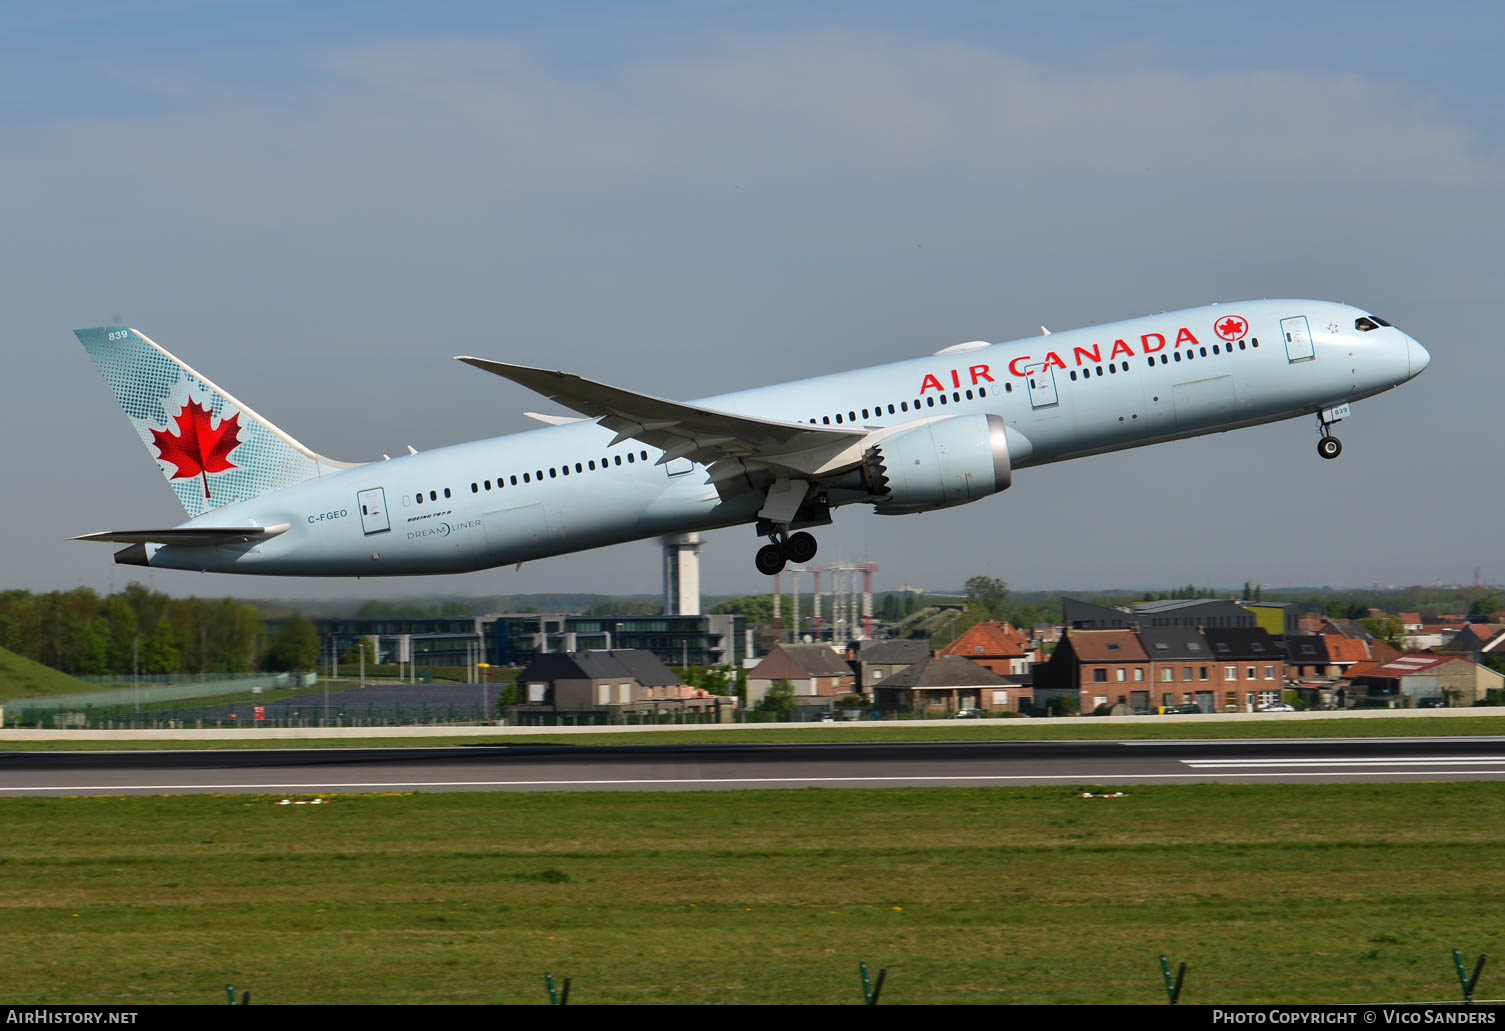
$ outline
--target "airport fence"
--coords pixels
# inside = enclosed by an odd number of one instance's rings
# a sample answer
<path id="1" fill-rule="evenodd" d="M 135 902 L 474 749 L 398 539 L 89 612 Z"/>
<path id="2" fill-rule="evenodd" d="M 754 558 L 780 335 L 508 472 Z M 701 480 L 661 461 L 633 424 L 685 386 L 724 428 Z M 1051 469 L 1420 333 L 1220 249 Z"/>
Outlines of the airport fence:
<path id="1" fill-rule="evenodd" d="M 381 702 L 366 704 L 348 699 L 355 691 L 336 694 L 327 706 L 317 694 L 267 701 L 242 694 L 232 701 L 221 699 L 207 705 L 171 705 L 156 699 L 143 709 L 114 695 L 114 704 L 95 704 L 73 707 L 48 699 L 35 702 L 11 702 L 4 705 L 5 726 L 56 729 L 196 729 L 436 726 L 569 727 L 714 726 L 729 724 L 775 724 L 823 722 L 821 711 L 801 711 L 789 717 L 781 713 L 729 708 L 706 712 L 674 710 L 631 712 L 596 710 L 499 713 L 495 702 Z M 896 715 L 873 710 L 847 710 L 840 721 L 896 720 Z"/>
<path id="2" fill-rule="evenodd" d="M 572 967 L 571 972 L 507 970 L 470 978 L 451 974 L 415 997 L 412 985 L 335 977 L 312 984 L 288 983 L 274 977 L 226 983 L 217 998 L 230 1005 L 267 1004 L 299 1005 L 433 1002 L 517 1005 L 779 1003 L 836 1005 L 931 1004 L 1167 1005 L 1280 1007 L 1288 1013 L 1284 1020 L 1239 1021 L 1253 1023 L 1358 1023 L 1359 1010 L 1370 1009 L 1366 1023 L 1380 1018 L 1374 1011 L 1404 1008 L 1414 1012 L 1404 1018 L 1391 1011 L 1387 1023 L 1491 1023 L 1486 1013 L 1470 1012 L 1475 1007 L 1499 1007 L 1505 999 L 1475 998 L 1488 957 L 1482 953 L 1472 965 L 1455 949 L 1449 962 L 1440 955 L 1418 985 L 1414 970 L 1391 999 L 1328 999 L 1293 1003 L 1285 1000 L 1313 998 L 1312 984 L 1271 982 L 1255 968 L 1234 971 L 1160 957 L 1122 957 L 1098 977 L 1032 983 L 1011 978 L 1006 971 L 981 965 L 938 965 L 901 961 L 883 964 L 858 962 L 806 965 L 801 971 L 769 963 L 753 974 L 701 971 L 676 983 L 657 983 L 609 966 Z M 202 1004 L 215 1001 L 215 989 L 206 982 L 134 1002 Z M 1353 1020 L 1305 1015 L 1336 1010 L 1354 1009 Z M 1438 1010 L 1424 1019 L 1413 1011 L 1421 1007 Z"/>
<path id="3" fill-rule="evenodd" d="M 145 683 L 139 687 L 129 682 L 112 688 L 5 703 L 19 708 L 46 709 L 57 711 L 82 710 L 97 707 L 107 707 L 153 705 L 161 702 L 257 693 L 308 685 L 314 682 L 288 674 L 261 674 L 241 676 L 228 676 L 172 682 Z"/>

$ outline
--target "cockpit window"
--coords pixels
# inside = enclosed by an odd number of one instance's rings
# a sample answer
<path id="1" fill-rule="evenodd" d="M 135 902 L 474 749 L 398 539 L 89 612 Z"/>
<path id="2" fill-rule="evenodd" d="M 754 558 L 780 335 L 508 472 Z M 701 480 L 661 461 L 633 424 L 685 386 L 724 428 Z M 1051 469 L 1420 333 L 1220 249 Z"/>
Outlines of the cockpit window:
<path id="1" fill-rule="evenodd" d="M 1364 332 L 1371 331 L 1379 328 L 1378 322 L 1368 317 L 1361 317 L 1355 320 L 1355 326 L 1356 330 Z"/>

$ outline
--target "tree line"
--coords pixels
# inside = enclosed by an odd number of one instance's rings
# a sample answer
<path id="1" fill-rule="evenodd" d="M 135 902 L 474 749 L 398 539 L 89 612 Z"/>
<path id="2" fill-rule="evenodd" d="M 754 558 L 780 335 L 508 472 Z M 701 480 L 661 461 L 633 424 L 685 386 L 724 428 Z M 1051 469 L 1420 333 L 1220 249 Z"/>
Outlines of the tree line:
<path id="1" fill-rule="evenodd" d="M 313 622 L 298 616 L 288 619 L 275 634 L 266 630 L 263 613 L 252 605 L 232 599 L 175 598 L 134 583 L 106 597 L 87 587 L 44 593 L 16 590 L 0 591 L 0 647 L 71 675 L 129 675 L 135 670 L 149 674 L 242 672 L 317 668 L 320 642 Z"/>

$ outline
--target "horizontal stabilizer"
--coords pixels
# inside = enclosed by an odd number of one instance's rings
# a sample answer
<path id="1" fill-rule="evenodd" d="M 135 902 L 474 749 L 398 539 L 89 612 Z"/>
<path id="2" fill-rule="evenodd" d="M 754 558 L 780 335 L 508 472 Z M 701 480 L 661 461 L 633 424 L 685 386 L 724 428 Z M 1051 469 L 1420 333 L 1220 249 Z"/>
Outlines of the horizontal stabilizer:
<path id="1" fill-rule="evenodd" d="M 216 545 L 264 540 L 278 535 L 290 529 L 290 524 L 284 523 L 266 527 L 181 527 L 168 529 L 96 532 L 71 538 L 73 540 L 124 543 L 138 543 Z"/>

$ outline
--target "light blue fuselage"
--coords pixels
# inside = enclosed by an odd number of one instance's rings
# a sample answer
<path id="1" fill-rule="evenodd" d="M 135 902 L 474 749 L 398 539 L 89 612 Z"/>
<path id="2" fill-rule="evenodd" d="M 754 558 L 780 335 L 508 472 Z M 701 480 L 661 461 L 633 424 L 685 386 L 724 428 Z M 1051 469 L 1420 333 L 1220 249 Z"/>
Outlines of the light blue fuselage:
<path id="1" fill-rule="evenodd" d="M 996 414 L 1005 420 L 1014 469 L 1300 416 L 1377 394 L 1408 380 L 1425 366 L 1428 353 L 1404 333 L 1386 325 L 1364 332 L 1354 328 L 1365 311 L 1332 302 L 1277 300 L 1208 306 L 920 358 L 697 400 L 698 406 L 767 419 L 846 426 L 885 427 L 959 415 Z M 722 501 L 701 467 L 682 460 L 657 466 L 661 451 L 631 440 L 612 446 L 613 433 L 587 420 L 422 452 L 342 471 L 215 510 L 185 526 L 291 525 L 285 533 L 260 543 L 229 546 L 149 545 L 151 566 L 276 575 L 397 575 L 468 571 L 683 531 L 704 530 L 753 521 L 765 500 L 758 490 Z M 1224 341 L 1215 328 L 1231 315 L 1248 322 L 1240 340 Z M 1286 340 L 1294 318 L 1304 318 L 1310 342 Z"/>

